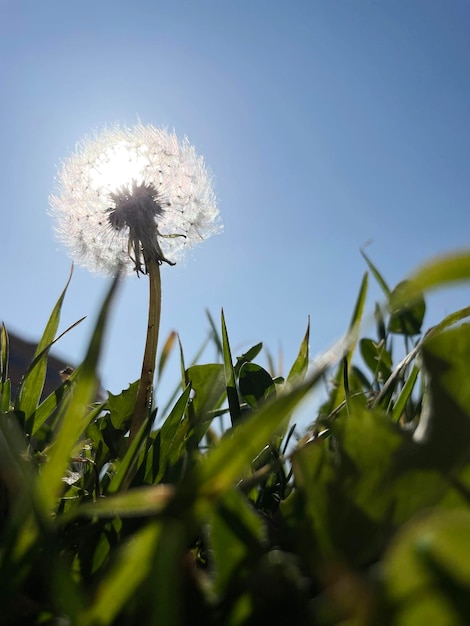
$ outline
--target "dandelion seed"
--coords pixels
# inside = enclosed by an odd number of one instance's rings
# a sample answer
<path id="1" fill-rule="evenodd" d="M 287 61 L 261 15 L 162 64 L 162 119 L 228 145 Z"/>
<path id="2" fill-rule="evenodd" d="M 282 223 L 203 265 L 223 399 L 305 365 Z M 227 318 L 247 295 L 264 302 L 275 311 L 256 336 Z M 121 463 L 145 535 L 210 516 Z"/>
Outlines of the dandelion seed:
<path id="1" fill-rule="evenodd" d="M 131 129 L 117 126 L 84 141 L 63 165 L 58 176 L 58 192 L 50 198 L 52 213 L 56 220 L 58 236 L 77 262 L 98 273 L 113 274 L 119 266 L 130 272 L 148 273 L 148 260 L 172 265 L 180 259 L 185 250 L 220 230 L 219 215 L 209 174 L 203 160 L 186 139 L 179 142 L 175 134 L 153 127 L 140 124 Z"/>

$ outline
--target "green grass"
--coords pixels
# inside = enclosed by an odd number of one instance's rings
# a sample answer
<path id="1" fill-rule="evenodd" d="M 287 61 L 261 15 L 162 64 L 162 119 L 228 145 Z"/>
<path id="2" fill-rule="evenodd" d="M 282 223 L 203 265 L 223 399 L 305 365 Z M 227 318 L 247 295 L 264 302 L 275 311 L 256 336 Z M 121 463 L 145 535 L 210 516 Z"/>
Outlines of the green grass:
<path id="1" fill-rule="evenodd" d="M 99 626 L 145 624 L 172 626 L 191 624 L 238 625 L 291 624 L 375 626 L 470 624 L 470 325 L 466 323 L 470 307 L 452 313 L 431 330 L 423 328 L 427 292 L 470 277 L 470 254 L 464 252 L 432 260 L 392 289 L 369 258 L 364 255 L 367 267 L 345 336 L 326 355 L 312 362 L 308 353 L 309 329 L 300 329 L 298 354 L 284 381 L 258 363 L 264 348 L 258 343 L 241 356 L 234 356 L 223 312 L 219 322 L 209 318 L 212 340 L 220 357 L 219 362 L 185 364 L 181 345 L 181 376 L 170 404 L 150 413 L 129 442 L 128 434 L 140 381 L 97 404 L 98 379 L 96 367 L 117 281 L 110 284 L 83 362 L 51 396 L 42 399 L 48 352 L 56 340 L 66 288 L 57 302 L 15 399 L 11 397 L 8 375 L 8 332 L 3 325 L 0 335 L 0 624 Z M 301 403 L 313 403 L 311 391 L 328 380 L 328 394 L 308 431 L 295 431 L 295 413 Z M 361 326 L 366 308 L 369 274 L 382 288 L 385 301 L 375 306 L 376 334 L 363 337 Z M 163 344 L 157 363 L 159 373 L 178 344 L 174 333 Z M 394 354 L 404 351 L 406 356 L 397 363 Z"/>

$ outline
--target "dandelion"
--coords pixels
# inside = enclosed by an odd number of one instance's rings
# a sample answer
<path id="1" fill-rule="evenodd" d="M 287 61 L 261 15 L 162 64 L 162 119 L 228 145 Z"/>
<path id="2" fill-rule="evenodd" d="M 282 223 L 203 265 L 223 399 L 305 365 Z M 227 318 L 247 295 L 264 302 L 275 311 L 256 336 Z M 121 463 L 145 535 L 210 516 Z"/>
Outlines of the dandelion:
<path id="1" fill-rule="evenodd" d="M 85 140 L 63 165 L 59 173 L 57 193 L 50 198 L 51 212 L 56 220 L 56 230 L 60 239 L 69 250 L 74 260 L 97 273 L 112 274 L 118 271 L 148 275 L 150 290 L 148 328 L 140 382 L 130 430 L 130 441 L 136 436 L 149 416 L 152 401 L 154 376 L 161 308 L 160 266 L 164 263 L 174 265 L 181 257 L 185 250 L 220 230 L 220 221 L 210 177 L 203 160 L 187 140 L 179 141 L 175 134 L 154 127 L 140 124 L 131 129 L 117 126 Z"/>
<path id="2" fill-rule="evenodd" d="M 202 159 L 187 140 L 179 141 L 175 135 L 164 130 L 139 124 L 133 129 L 114 127 L 84 141 L 63 165 L 58 177 L 58 191 L 50 198 L 52 213 L 57 222 L 56 232 L 77 262 L 98 273 L 113 274 L 119 266 L 128 272 L 148 273 L 147 262 L 152 259 L 159 263 L 175 264 L 186 250 L 219 230 L 218 212 L 209 174 Z"/>

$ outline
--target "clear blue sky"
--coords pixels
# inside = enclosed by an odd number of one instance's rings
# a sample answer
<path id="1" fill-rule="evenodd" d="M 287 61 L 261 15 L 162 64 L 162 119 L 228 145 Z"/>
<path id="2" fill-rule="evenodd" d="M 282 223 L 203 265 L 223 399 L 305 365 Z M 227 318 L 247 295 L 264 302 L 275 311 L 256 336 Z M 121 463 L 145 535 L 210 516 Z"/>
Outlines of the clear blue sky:
<path id="1" fill-rule="evenodd" d="M 71 260 L 55 239 L 47 209 L 57 165 L 86 133 L 117 122 L 131 125 L 137 121 L 165 126 L 189 137 L 213 172 L 225 232 L 198 246 L 180 266 L 163 268 L 162 340 L 172 329 L 179 331 L 188 361 L 207 334 L 206 307 L 218 319 L 223 306 L 235 354 L 261 340 L 275 354 L 281 344 L 288 369 L 304 333 L 309 313 L 312 321 L 311 350 L 315 355 L 345 331 L 365 266 L 359 248 L 370 239 L 368 252 L 392 287 L 428 257 L 470 244 L 470 3 L 466 0 L 291 0 L 151 0 L 114 1 L 0 0 L 0 171 L 2 226 L 0 289 L 0 316 L 10 328 L 36 340 L 67 277 Z M 138 377 L 146 324 L 147 290 L 146 280 L 129 277 L 118 295 L 102 366 L 103 384 L 115 393 Z M 89 320 L 59 343 L 58 352 L 74 363 L 81 359 L 97 308 L 106 289 L 106 280 L 77 268 L 64 307 L 62 329 L 86 314 Z M 469 302 L 470 289 L 465 286 L 431 298 L 427 325 Z"/>

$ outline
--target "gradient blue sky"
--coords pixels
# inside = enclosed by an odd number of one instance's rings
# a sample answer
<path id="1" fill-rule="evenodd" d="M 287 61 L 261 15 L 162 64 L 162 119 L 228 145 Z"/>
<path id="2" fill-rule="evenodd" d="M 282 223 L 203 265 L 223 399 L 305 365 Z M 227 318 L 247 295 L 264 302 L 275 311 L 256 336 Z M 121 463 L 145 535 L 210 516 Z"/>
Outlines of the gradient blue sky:
<path id="1" fill-rule="evenodd" d="M 112 1 L 0 0 L 0 174 L 2 223 L 0 289 L 0 315 L 9 328 L 37 340 L 68 275 L 70 259 L 55 239 L 47 207 L 57 166 L 85 134 L 116 122 L 132 125 L 136 121 L 164 126 L 190 138 L 214 174 L 225 232 L 198 246 L 180 266 L 163 268 L 162 339 L 173 329 L 179 331 L 188 361 L 207 334 L 206 307 L 218 320 L 223 306 L 235 354 L 261 340 L 275 355 L 281 345 L 288 370 L 311 315 L 311 351 L 318 354 L 345 331 L 365 267 L 359 248 L 369 240 L 374 242 L 366 249 L 392 287 L 430 256 L 468 246 L 470 230 L 470 3 L 466 0 L 291 0 L 154 0 Z M 118 295 L 101 370 L 104 385 L 115 393 L 138 377 L 146 324 L 147 281 L 130 276 Z M 87 314 L 88 320 L 60 342 L 57 352 L 75 363 L 83 356 L 86 341 L 107 282 L 77 267 L 64 307 L 61 329 Z M 469 301 L 470 289 L 465 286 L 431 297 L 426 323 L 431 324 Z M 380 292 L 373 286 L 368 310 Z"/>

